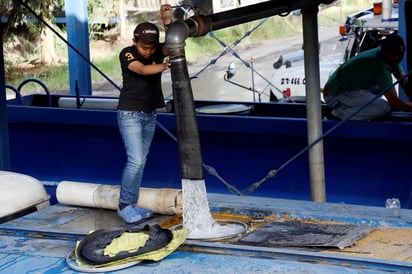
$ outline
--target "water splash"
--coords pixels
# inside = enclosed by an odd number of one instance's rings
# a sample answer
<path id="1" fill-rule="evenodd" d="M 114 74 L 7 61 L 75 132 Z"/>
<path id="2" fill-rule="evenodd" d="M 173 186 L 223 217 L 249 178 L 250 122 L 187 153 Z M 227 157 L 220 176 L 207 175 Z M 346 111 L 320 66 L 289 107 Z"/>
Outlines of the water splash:
<path id="1" fill-rule="evenodd" d="M 189 229 L 190 235 L 197 234 L 202 231 L 206 231 L 211 229 L 215 223 L 210 212 L 206 191 L 204 180 L 194 180 L 182 179 L 183 205 L 183 226 Z"/>
<path id="2" fill-rule="evenodd" d="M 211 215 L 207 197 L 206 189 L 204 180 L 196 180 L 182 179 L 183 205 L 183 227 L 187 228 L 190 232 L 188 239 L 220 238 L 239 233 L 243 231 L 243 226 L 239 226 L 238 224 L 229 224 L 221 225 L 216 222 Z"/>

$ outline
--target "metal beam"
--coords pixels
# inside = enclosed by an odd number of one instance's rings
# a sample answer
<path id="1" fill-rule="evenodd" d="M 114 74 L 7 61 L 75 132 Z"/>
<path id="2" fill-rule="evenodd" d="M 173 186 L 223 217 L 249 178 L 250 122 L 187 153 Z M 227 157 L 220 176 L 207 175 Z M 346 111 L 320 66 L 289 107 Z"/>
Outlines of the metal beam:
<path id="1" fill-rule="evenodd" d="M 65 5 L 67 25 L 67 32 L 68 42 L 74 46 L 87 60 L 90 60 L 89 38 L 88 23 L 87 0 L 66 0 Z M 69 64 L 70 86 L 70 94 L 75 95 L 77 87 L 79 88 L 79 94 L 86 95 L 92 95 L 91 73 L 90 64 L 82 58 L 71 48 L 69 48 L 68 56 Z"/>
<path id="2" fill-rule="evenodd" d="M 306 103 L 307 121 L 308 143 L 311 144 L 320 139 L 323 133 L 322 122 L 320 88 L 319 50 L 318 27 L 317 17 L 318 13 L 318 6 L 309 6 L 302 9 L 303 42 L 304 46 L 304 61 L 306 85 Z M 311 195 L 312 201 L 321 202 L 326 202 L 326 196 L 323 142 L 322 140 L 313 145 L 309 150 L 309 166 L 311 190 Z"/>
<path id="3" fill-rule="evenodd" d="M 7 105 L 6 101 L 5 72 L 4 62 L 3 43 L 3 37 L 4 36 L 0 35 L 0 57 L 1 55 L 0 62 L 0 170 L 10 170 L 9 143 L 8 124 Z M 0 24 L 0 33 L 3 33 L 3 24 Z"/>
<path id="4" fill-rule="evenodd" d="M 314 0 L 310 1 L 306 0 L 271 0 L 239 8 L 237 8 L 223 12 L 207 15 L 196 15 L 186 20 L 185 21 L 189 28 L 189 36 L 196 37 L 206 35 L 208 32 L 244 23 L 272 16 L 286 14 L 292 11 L 300 9 L 306 6 L 318 6 L 321 4 L 330 4 L 336 0 Z"/>

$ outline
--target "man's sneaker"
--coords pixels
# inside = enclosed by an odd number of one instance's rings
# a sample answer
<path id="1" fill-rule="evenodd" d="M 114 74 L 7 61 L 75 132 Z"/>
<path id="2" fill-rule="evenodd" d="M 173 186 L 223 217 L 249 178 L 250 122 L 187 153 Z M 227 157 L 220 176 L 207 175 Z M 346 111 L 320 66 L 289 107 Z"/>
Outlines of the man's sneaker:
<path id="1" fill-rule="evenodd" d="M 153 212 L 149 210 L 135 206 L 137 207 L 134 207 L 135 212 L 140 215 L 143 219 L 149 218 L 153 216 Z"/>
<path id="2" fill-rule="evenodd" d="M 121 210 L 118 210 L 118 215 L 127 223 L 134 223 L 139 221 L 142 219 L 142 215 L 137 212 L 131 205 L 129 205 L 127 206 Z"/>

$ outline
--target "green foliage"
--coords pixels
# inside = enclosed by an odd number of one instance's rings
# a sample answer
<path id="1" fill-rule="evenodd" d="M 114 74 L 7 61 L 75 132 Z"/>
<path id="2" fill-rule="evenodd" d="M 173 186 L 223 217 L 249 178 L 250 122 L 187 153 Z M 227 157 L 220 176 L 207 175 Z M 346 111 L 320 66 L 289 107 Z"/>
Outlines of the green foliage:
<path id="1" fill-rule="evenodd" d="M 106 59 L 102 59 L 94 63 L 102 72 L 110 78 L 113 79 L 118 79 L 121 77 L 120 62 L 117 54 L 111 56 Z M 99 74 L 96 70 L 92 69 L 92 81 L 105 81 L 107 80 L 103 78 L 103 76 Z"/>
<path id="2" fill-rule="evenodd" d="M 24 25 L 28 22 L 35 20 L 33 15 L 23 6 L 19 0 L 15 0 L 11 1 L 4 1 L 0 2 L 0 14 L 8 18 L 8 21 L 3 30 L 3 36 L 5 40 L 8 38 L 10 29 L 18 27 Z M 65 0 L 55 0 L 57 1 L 49 0 L 27 0 L 23 2 L 29 7 L 29 8 L 45 17 L 52 18 L 49 7 L 55 4 L 55 2 L 63 1 Z M 31 31 L 38 32 L 40 25 L 35 23 L 33 24 L 27 24 L 28 25 L 32 25 Z"/>
<path id="3" fill-rule="evenodd" d="M 68 65 L 63 65 L 50 68 L 39 68 L 31 70 L 24 70 L 16 69 L 9 71 L 7 84 L 16 87 L 25 79 L 31 78 L 35 78 L 44 83 L 51 92 L 56 93 L 67 93 L 69 80 L 69 70 Z M 118 79 L 121 77 L 120 64 L 117 55 L 114 55 L 107 59 L 98 60 L 98 61 L 92 63 L 111 79 Z M 38 84 L 34 83 L 30 83 L 26 85 L 22 91 L 23 94 L 29 94 L 33 93 L 44 92 Z M 92 82 L 102 82 L 107 81 L 95 69 L 91 68 Z"/>

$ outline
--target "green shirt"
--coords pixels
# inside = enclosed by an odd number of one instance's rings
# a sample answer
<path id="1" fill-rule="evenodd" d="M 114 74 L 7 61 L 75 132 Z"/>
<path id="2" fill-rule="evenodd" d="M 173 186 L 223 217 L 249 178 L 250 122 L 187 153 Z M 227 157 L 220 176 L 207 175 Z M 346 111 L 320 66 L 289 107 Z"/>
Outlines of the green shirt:
<path id="1" fill-rule="evenodd" d="M 381 52 L 381 48 L 379 47 L 365 51 L 353 57 L 348 60 L 332 73 L 328 80 L 327 85 L 329 94 L 335 96 L 344 91 L 348 91 L 364 89 L 371 90 L 383 90 L 392 84 L 392 74 L 394 70 L 403 71 L 400 65 L 393 69 L 391 67 L 383 58 Z"/>

